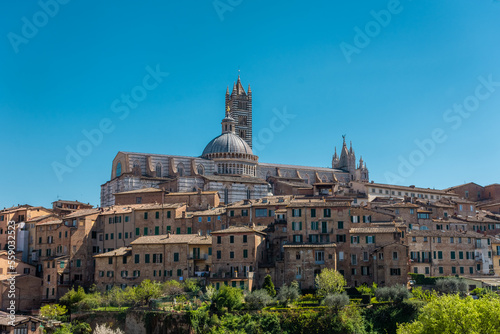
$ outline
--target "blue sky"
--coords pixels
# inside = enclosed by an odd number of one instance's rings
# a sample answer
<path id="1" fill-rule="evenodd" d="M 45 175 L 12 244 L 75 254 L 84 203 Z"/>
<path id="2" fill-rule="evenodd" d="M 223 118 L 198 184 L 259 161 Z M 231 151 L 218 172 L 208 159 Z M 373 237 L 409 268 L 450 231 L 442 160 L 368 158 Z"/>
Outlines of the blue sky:
<path id="1" fill-rule="evenodd" d="M 341 147 L 343 133 L 352 141 L 358 159 L 361 154 L 375 182 L 443 188 L 471 181 L 484 185 L 496 182 L 500 157 L 497 131 L 500 118 L 500 2 L 492 0 L 392 1 L 316 2 L 243 0 L 161 1 L 42 1 L 2 2 L 0 13 L 0 145 L 2 156 L 0 163 L 0 208 L 22 203 L 49 206 L 57 197 L 99 204 L 100 185 L 110 179 L 112 160 L 118 151 L 124 151 L 199 156 L 208 142 L 220 132 L 220 122 L 224 114 L 224 92 L 237 78 L 239 67 L 244 88 L 251 84 L 253 93 L 254 141 L 262 135 L 277 112 L 294 115 L 282 131 L 273 131 L 273 138 L 257 151 L 259 161 L 329 167 L 334 146 Z M 124 118 L 112 108 L 113 102 L 141 87 L 148 69 L 168 72 Z M 97 130 L 103 121 L 108 131 L 85 151 L 87 155 L 69 165 L 66 161 L 68 147 L 75 150 L 86 138 L 83 132 Z M 53 166 L 66 166 L 59 178 Z M 454 104 L 467 106 L 468 110 L 453 111 Z"/>

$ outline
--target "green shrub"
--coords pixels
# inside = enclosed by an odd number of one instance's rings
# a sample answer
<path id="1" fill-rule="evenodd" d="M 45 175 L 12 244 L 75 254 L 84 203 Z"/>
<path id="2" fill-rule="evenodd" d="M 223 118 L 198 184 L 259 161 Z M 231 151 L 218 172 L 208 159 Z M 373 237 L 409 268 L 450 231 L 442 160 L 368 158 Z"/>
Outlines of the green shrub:
<path id="1" fill-rule="evenodd" d="M 468 291 L 468 287 L 466 282 L 462 279 L 454 277 L 445 277 L 447 278 L 437 279 L 435 287 L 437 291 L 443 294 L 454 294 L 458 293 L 464 296 Z"/>
<path id="2" fill-rule="evenodd" d="M 330 294 L 325 297 L 322 302 L 322 306 L 323 305 L 336 310 L 339 310 L 343 308 L 348 305 L 350 301 L 348 296 L 344 293 L 340 294 Z"/>
<path id="3" fill-rule="evenodd" d="M 270 303 L 271 303 L 272 299 L 271 297 L 265 289 L 259 289 L 261 290 L 256 290 L 250 293 L 245 296 L 245 301 L 248 308 L 254 310 L 259 310 L 261 309 Z"/>
<path id="4" fill-rule="evenodd" d="M 272 278 L 269 274 L 265 277 L 264 281 L 263 286 L 262 288 L 267 291 L 267 292 L 271 297 L 275 297 L 276 296 L 276 292 L 274 284 L 272 280 Z"/>
<path id="5" fill-rule="evenodd" d="M 406 299 L 410 298 L 410 294 L 407 288 L 403 285 L 393 285 L 395 286 L 378 288 L 375 293 L 377 300 L 382 301 L 389 301 L 400 302 Z"/>

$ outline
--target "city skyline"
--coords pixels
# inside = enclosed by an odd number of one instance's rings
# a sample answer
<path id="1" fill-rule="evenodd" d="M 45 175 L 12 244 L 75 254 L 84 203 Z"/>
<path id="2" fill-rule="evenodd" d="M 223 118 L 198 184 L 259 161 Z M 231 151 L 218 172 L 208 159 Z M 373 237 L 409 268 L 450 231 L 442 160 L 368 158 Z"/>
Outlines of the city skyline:
<path id="1" fill-rule="evenodd" d="M 500 11 L 499 2 L 487 1 L 472 5 L 464 1 L 435 3 L 379 1 L 341 7 L 334 4 L 307 7 L 240 1 L 237 5 L 222 7 L 216 2 L 207 2 L 194 9 L 184 4 L 124 4 L 120 9 L 104 3 L 98 11 L 73 1 L 50 8 L 36 4 L 11 4 L 2 17 L 0 53 L 3 57 L 0 108 L 5 127 L 0 138 L 5 156 L 0 168 L 0 208 L 23 203 L 47 206 L 58 198 L 99 205 L 99 186 L 108 180 L 112 159 L 118 151 L 195 156 L 200 156 L 206 144 L 220 133 L 220 122 L 224 115 L 224 94 L 240 74 L 244 89 L 251 85 L 254 99 L 254 152 L 261 162 L 323 167 L 330 166 L 335 145 L 339 153 L 343 134 L 370 168 L 370 181 L 442 189 L 467 182 L 485 185 L 497 182 L 495 167 L 500 161 L 494 127 L 500 117 L 500 73 L 496 60 L 500 54 L 497 17 Z M 68 163 L 68 152 L 80 149 L 89 153 Z M 290 115 L 283 127 L 272 127 L 272 119 Z M 30 22 L 38 31 L 28 35 Z M 297 26 L 293 21 L 300 18 L 304 24 Z"/>

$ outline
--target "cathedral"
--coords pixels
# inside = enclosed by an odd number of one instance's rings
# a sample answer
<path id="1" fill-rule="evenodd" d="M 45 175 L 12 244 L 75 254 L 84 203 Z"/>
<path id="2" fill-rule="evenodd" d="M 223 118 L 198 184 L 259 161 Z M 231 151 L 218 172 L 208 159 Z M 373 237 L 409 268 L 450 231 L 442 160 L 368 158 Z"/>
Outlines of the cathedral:
<path id="1" fill-rule="evenodd" d="M 112 162 L 111 179 L 101 186 L 101 206 L 109 206 L 115 203 L 114 197 L 115 193 L 151 187 L 164 189 L 171 192 L 217 191 L 222 201 L 227 204 L 246 199 L 254 199 L 266 196 L 291 194 L 304 195 L 331 196 L 337 193 L 351 181 L 369 182 L 369 172 L 361 157 L 357 165 L 354 151 L 351 143 L 348 150 L 344 136 L 339 158 L 335 147 L 331 168 L 301 166 L 259 162 L 258 156 L 254 155 L 252 149 L 252 92 L 249 84 L 247 92 L 243 87 L 239 75 L 230 92 L 227 88 L 225 98 L 225 114 L 221 124 L 221 134 L 217 136 L 206 145 L 200 156 L 196 157 L 125 152 L 119 151 Z"/>

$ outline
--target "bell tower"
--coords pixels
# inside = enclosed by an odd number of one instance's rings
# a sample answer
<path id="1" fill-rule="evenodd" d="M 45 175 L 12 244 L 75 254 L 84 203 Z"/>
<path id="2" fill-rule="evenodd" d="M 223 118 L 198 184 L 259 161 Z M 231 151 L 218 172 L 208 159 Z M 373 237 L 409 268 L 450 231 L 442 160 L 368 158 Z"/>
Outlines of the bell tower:
<path id="1" fill-rule="evenodd" d="M 241 83 L 240 76 L 238 76 L 237 82 L 233 84 L 233 88 L 231 94 L 228 87 L 226 91 L 225 102 L 226 109 L 230 108 L 230 116 L 236 121 L 235 129 L 235 133 L 244 140 L 252 148 L 252 94 L 250 84 L 246 93 Z"/>

